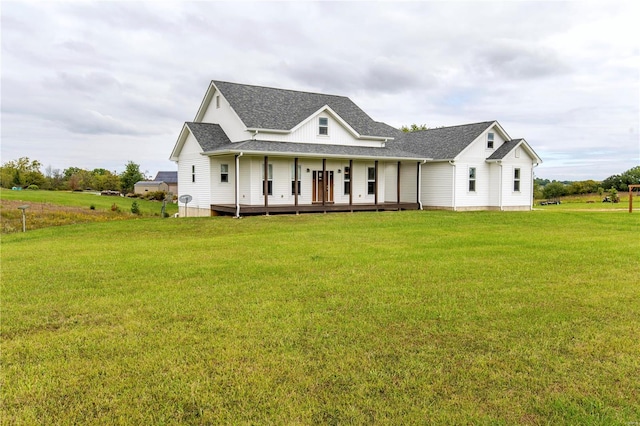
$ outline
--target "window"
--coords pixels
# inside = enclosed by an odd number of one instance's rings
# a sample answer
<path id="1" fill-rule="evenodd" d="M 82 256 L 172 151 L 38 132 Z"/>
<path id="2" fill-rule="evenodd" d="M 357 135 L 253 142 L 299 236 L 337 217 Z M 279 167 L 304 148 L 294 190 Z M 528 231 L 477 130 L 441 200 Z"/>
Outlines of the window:
<path id="1" fill-rule="evenodd" d="M 494 133 L 491 132 L 487 134 L 487 148 L 489 149 L 493 149 L 494 147 Z"/>
<path id="2" fill-rule="evenodd" d="M 292 164 L 291 169 L 291 194 L 295 196 L 295 183 L 296 185 L 295 176 L 295 166 L 296 165 Z M 298 192 L 297 190 L 298 195 L 301 195 L 301 167 L 302 166 L 298 165 L 298 188 L 297 186 Z"/>
<path id="3" fill-rule="evenodd" d="M 268 164 L 267 187 L 267 191 L 268 195 L 273 195 L 273 169 L 272 164 Z M 264 195 L 264 163 L 262 166 L 262 195 Z"/>
<path id="4" fill-rule="evenodd" d="M 469 182 L 468 184 L 469 192 L 475 192 L 476 190 L 476 168 L 474 167 L 470 167 L 469 170 Z"/>
<path id="5" fill-rule="evenodd" d="M 221 169 L 220 182 L 225 183 L 229 182 L 229 175 L 228 168 L 228 164 L 221 164 Z"/>
<path id="6" fill-rule="evenodd" d="M 324 117 L 320 117 L 319 120 L 319 127 L 318 134 L 321 135 L 328 135 L 328 118 Z"/>
<path id="7" fill-rule="evenodd" d="M 370 195 L 375 194 L 375 187 L 376 171 L 375 167 L 368 167 L 367 180 L 367 193 Z"/>
<path id="8" fill-rule="evenodd" d="M 345 168 L 344 166 L 344 192 L 345 196 L 350 194 L 351 180 L 350 171 L 350 167 L 346 166 Z"/>
<path id="9" fill-rule="evenodd" d="M 514 184 L 513 189 L 514 187 L 514 192 L 519 192 L 520 190 L 520 168 L 515 168 L 514 171 Z"/>
<path id="10" fill-rule="evenodd" d="M 195 170 L 195 165 L 192 165 L 192 183 L 195 183 L 196 179 Z"/>
<path id="11" fill-rule="evenodd" d="M 218 94 L 216 97 L 216 108 L 220 108 L 220 97 Z"/>

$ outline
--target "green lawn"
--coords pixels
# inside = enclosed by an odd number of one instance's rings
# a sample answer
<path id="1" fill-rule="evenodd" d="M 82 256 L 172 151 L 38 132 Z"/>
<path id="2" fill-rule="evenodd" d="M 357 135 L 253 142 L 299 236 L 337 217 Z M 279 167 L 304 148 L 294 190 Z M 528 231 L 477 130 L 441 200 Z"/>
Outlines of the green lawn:
<path id="1" fill-rule="evenodd" d="M 1 424 L 605 424 L 630 425 L 640 423 L 640 214 L 620 212 L 581 212 L 544 210 L 531 212 L 399 212 L 229 218 L 140 219 L 49 228 L 1 236 L 2 319 Z"/>

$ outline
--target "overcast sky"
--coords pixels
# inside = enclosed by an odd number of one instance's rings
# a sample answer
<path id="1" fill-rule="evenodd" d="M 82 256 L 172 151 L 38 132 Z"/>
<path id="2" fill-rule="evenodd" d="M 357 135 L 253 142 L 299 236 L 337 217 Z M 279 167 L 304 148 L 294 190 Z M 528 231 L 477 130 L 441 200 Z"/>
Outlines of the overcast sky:
<path id="1" fill-rule="evenodd" d="M 639 2 L 607 1 L 344 2 L 133 2 L 80 1 L 76 2 L 1 2 L 2 65 L 1 102 L 2 163 L 25 155 L 60 170 L 72 166 L 91 169 L 100 167 L 121 172 L 129 159 L 141 165 L 141 170 L 153 176 L 157 171 L 178 169 L 168 158 L 184 122 L 193 120 L 211 79 L 348 96 L 374 119 L 398 127 L 415 123 L 434 127 L 497 120 L 512 138 L 525 138 L 544 161 L 536 170 L 537 177 L 564 180 L 604 179 L 640 164 L 640 93 Z"/>

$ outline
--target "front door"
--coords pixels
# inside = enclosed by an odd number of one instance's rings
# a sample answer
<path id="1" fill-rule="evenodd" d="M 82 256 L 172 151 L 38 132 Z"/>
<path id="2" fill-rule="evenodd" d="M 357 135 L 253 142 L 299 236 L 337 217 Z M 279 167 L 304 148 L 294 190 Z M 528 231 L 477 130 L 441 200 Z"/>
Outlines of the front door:
<path id="1" fill-rule="evenodd" d="M 333 188 L 334 178 L 333 171 L 327 171 L 317 170 L 313 172 L 313 180 L 312 199 L 314 203 L 331 203 L 333 202 L 334 192 Z"/>

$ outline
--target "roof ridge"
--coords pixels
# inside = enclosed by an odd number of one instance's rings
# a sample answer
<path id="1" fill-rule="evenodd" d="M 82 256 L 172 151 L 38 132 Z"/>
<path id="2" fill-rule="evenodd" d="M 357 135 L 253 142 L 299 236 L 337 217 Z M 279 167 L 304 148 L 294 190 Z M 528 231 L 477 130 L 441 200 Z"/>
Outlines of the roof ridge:
<path id="1" fill-rule="evenodd" d="M 348 96 L 331 94 L 301 90 L 288 89 L 270 86 L 259 85 L 255 84 L 248 84 L 219 80 L 210 80 L 214 83 L 220 83 L 231 84 L 233 85 L 250 87 L 268 89 L 281 91 L 286 92 L 300 93 L 316 95 L 327 96 L 341 98 L 350 99 Z"/>

